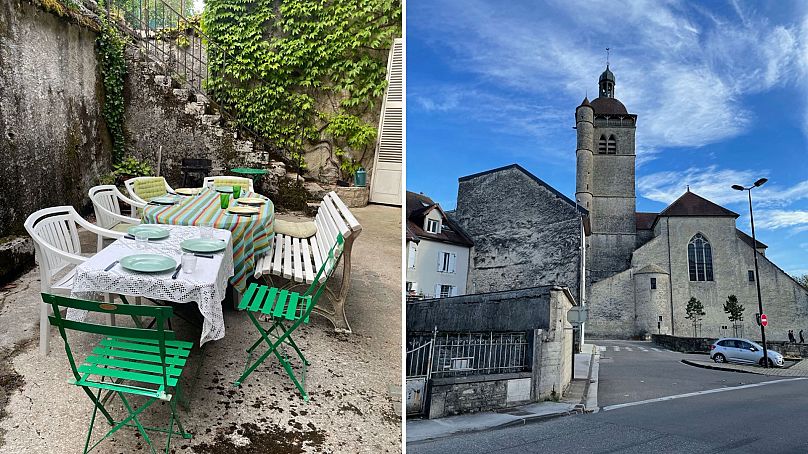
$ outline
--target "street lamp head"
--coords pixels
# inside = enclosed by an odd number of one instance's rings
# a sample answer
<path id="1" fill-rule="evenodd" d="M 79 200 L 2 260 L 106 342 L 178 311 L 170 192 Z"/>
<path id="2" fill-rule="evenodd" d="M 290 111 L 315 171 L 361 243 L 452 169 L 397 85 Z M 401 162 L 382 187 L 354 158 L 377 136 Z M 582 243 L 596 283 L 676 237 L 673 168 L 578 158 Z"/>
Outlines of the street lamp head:
<path id="1" fill-rule="evenodd" d="M 754 186 L 757 187 L 761 186 L 767 182 L 768 181 L 767 178 L 761 178 L 754 183 Z"/>
<path id="2" fill-rule="evenodd" d="M 737 190 L 742 191 L 746 189 L 742 186 L 738 185 L 732 185 L 731 188 Z"/>

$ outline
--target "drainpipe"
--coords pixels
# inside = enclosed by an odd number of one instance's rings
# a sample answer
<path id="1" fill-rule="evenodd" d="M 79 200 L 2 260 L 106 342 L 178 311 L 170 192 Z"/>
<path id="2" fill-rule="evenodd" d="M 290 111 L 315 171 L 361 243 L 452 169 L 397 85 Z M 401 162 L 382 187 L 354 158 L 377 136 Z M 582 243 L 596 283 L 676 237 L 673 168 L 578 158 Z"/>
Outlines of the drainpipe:
<path id="1" fill-rule="evenodd" d="M 669 270 L 669 289 L 670 311 L 671 337 L 675 335 L 674 310 L 673 304 L 672 285 L 672 270 L 671 253 L 670 236 L 671 234 L 669 226 L 669 219 L 670 218 L 666 217 L 666 227 L 667 231 L 666 233 L 668 254 Z"/>

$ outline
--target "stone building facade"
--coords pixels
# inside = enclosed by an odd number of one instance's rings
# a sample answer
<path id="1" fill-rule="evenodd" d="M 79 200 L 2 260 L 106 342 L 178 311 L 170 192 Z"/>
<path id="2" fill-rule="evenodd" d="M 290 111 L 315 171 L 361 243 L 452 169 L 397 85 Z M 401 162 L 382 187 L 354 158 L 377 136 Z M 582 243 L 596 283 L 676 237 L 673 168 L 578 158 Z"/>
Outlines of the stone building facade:
<path id="1" fill-rule="evenodd" d="M 763 255 L 759 255 L 759 277 L 754 274 L 753 239 L 735 227 L 738 214 L 688 191 L 660 213 L 635 212 L 635 149 L 634 136 L 637 120 L 615 97 L 615 77 L 608 67 L 599 79 L 599 97 L 591 102 L 586 98 L 576 110 L 577 144 L 576 196 L 580 204 L 589 209 L 591 229 L 586 241 L 586 284 L 590 317 L 585 330 L 591 336 L 624 337 L 659 333 L 686 336 L 694 336 L 694 325 L 685 318 L 685 307 L 691 296 L 703 302 L 706 314 L 700 322 L 699 336 L 719 336 L 733 334 L 721 327 L 731 325 L 722 307 L 729 295 L 735 295 L 745 308 L 744 332 L 754 337 L 756 329 L 757 296 L 755 278 L 760 280 L 764 309 L 769 318 L 769 331 L 774 339 L 785 339 L 788 330 L 808 325 L 808 292 Z M 764 255 L 766 246 L 758 241 L 756 248 Z"/>
<path id="2" fill-rule="evenodd" d="M 517 164 L 459 178 L 457 206 L 453 217 L 475 244 L 471 252 L 467 289 L 467 293 L 484 293 L 547 285 L 567 286 L 577 302 L 583 266 L 581 258 L 583 231 L 583 217 L 587 214 L 586 210 Z"/>

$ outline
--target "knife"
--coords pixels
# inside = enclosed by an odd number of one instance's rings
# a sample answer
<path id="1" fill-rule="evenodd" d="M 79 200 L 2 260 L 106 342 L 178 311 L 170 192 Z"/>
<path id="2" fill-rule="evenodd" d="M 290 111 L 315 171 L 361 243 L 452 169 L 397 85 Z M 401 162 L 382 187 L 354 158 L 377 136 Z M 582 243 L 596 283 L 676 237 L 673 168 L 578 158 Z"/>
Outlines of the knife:
<path id="1" fill-rule="evenodd" d="M 193 254 L 197 257 L 206 258 L 212 258 L 215 257 L 211 254 L 205 254 L 195 253 Z"/>
<path id="2" fill-rule="evenodd" d="M 104 271 L 108 271 L 112 269 L 115 265 L 119 263 L 119 262 L 120 261 L 116 260 L 113 262 L 108 266 L 104 269 Z"/>
<path id="3" fill-rule="evenodd" d="M 172 279 L 177 279 L 178 274 L 182 266 L 181 262 L 176 268 L 174 274 L 172 275 Z"/>

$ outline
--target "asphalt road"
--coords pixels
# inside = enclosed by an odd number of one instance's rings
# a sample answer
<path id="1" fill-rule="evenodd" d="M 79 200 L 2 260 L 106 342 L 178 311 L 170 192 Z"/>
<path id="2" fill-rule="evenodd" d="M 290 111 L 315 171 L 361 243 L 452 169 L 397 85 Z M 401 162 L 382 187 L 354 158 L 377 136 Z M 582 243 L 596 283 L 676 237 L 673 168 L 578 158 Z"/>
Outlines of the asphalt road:
<path id="1" fill-rule="evenodd" d="M 599 397 L 600 412 L 591 414 L 571 416 L 509 428 L 460 435 L 407 446 L 407 453 L 511 453 L 556 452 L 591 453 L 808 453 L 808 379 L 784 379 L 702 369 L 682 364 L 680 360 L 687 355 L 653 350 L 649 343 L 622 341 L 594 341 L 607 348 L 601 354 Z M 614 346 L 623 346 L 616 352 Z M 691 355 L 703 359 L 703 355 Z"/>
<path id="2" fill-rule="evenodd" d="M 598 395 L 598 405 L 601 407 L 711 389 L 768 381 L 778 378 L 751 374 L 735 373 L 699 368 L 683 364 L 680 360 L 686 358 L 700 360 L 709 359 L 706 355 L 678 353 L 664 350 L 648 342 L 619 340 L 619 341 L 596 340 L 590 342 L 601 347 Z"/>

